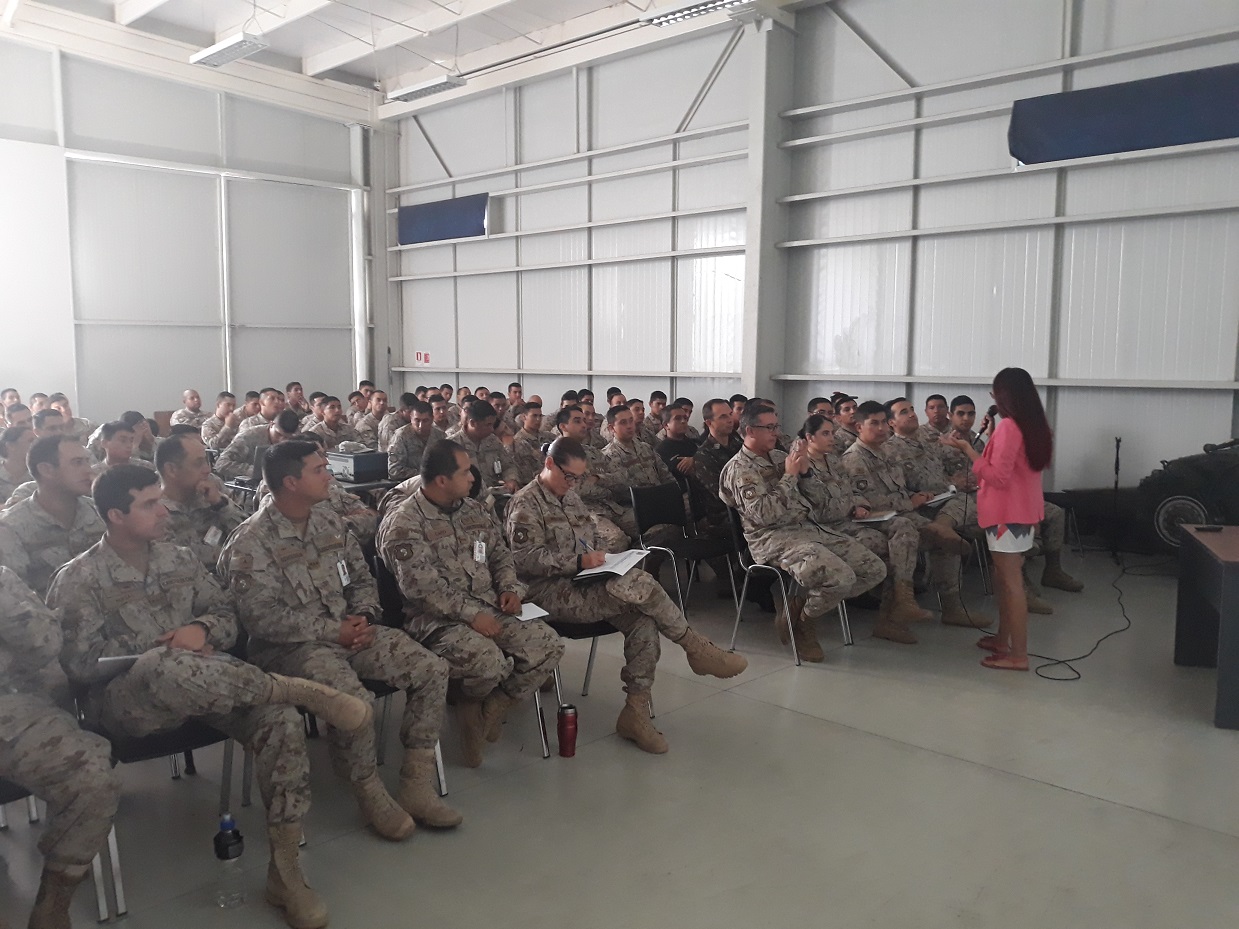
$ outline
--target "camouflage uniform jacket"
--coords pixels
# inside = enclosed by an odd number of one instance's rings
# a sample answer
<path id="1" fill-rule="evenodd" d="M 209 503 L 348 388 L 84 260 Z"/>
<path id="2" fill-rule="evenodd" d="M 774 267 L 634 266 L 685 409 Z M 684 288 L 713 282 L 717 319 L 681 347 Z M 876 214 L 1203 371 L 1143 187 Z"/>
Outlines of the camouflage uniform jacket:
<path id="1" fill-rule="evenodd" d="M 117 466 L 116 464 L 110 464 L 105 461 L 95 462 L 91 467 L 92 474 L 97 477 Z M 149 461 L 133 457 L 123 464 L 130 465 L 144 468 L 153 472 L 156 470 L 155 466 Z"/>
<path id="2" fill-rule="evenodd" d="M 941 447 L 936 439 L 927 442 L 919 433 L 911 437 L 893 435 L 883 444 L 883 451 L 889 460 L 903 469 L 906 486 L 910 492 L 926 492 L 937 494 L 947 490 L 948 483 L 946 466 L 940 453 Z"/>
<path id="3" fill-rule="evenodd" d="M 578 555 L 597 547 L 595 519 L 574 490 L 569 490 L 562 499 L 555 496 L 537 480 L 517 492 L 509 502 L 506 511 L 506 533 L 511 542 L 513 559 L 517 573 L 522 580 L 535 584 L 540 580 L 571 577 L 578 573 Z"/>
<path id="4" fill-rule="evenodd" d="M 850 475 L 846 471 L 839 455 L 832 453 L 820 459 L 809 457 L 809 470 L 799 478 L 799 489 L 810 505 L 812 518 L 819 524 L 830 526 L 850 521 L 855 507 L 867 506 L 867 502 L 856 494 Z"/>
<path id="5" fill-rule="evenodd" d="M 955 474 L 960 471 L 970 472 L 971 466 L 971 461 L 966 454 L 956 449 L 942 446 L 939 450 L 948 474 Z M 956 438 L 966 438 L 973 449 L 979 453 L 984 453 L 985 443 L 976 432 L 970 430 L 966 437 L 951 429 L 946 435 Z"/>
<path id="6" fill-rule="evenodd" d="M 212 415 L 204 421 L 201 427 L 201 437 L 204 443 L 208 448 L 219 451 L 225 450 L 237 435 L 238 430 L 229 426 L 216 415 Z"/>
<path id="7" fill-rule="evenodd" d="M 41 680 L 41 673 L 56 662 L 62 647 L 62 626 L 56 615 L 8 568 L 0 567 L 0 694 L 43 694 L 46 689 Z M 3 732 L 0 738 L 7 737 Z"/>
<path id="8" fill-rule="evenodd" d="M 104 538 L 76 557 L 57 574 L 48 595 L 48 604 L 61 613 L 65 641 L 61 664 L 74 683 L 91 683 L 109 680 L 117 672 L 97 664 L 100 657 L 138 655 L 158 646 L 157 639 L 163 634 L 194 622 L 204 627 L 208 643 L 220 652 L 234 646 L 237 636 L 237 617 L 231 600 L 190 550 L 167 542 L 151 542 L 146 574 L 124 562 Z"/>
<path id="9" fill-rule="evenodd" d="M 379 449 L 379 433 L 380 423 L 373 413 L 367 412 L 354 423 L 353 428 L 359 438 L 355 440 L 373 449 Z"/>
<path id="10" fill-rule="evenodd" d="M 200 494 L 196 494 L 192 502 L 186 506 L 164 495 L 162 501 L 169 512 L 167 539 L 177 545 L 190 548 L 209 573 L 214 571 L 224 543 L 234 530 L 248 517 L 234 502 L 225 497 L 217 504 L 209 505 Z"/>
<path id="11" fill-rule="evenodd" d="M 335 450 L 342 442 L 359 442 L 363 441 L 354 427 L 342 421 L 338 429 L 334 430 L 324 421 L 315 422 L 303 431 L 325 437 L 328 450 Z"/>
<path id="12" fill-rule="evenodd" d="M 387 451 L 394 435 L 398 430 L 409 423 L 408 419 L 394 411 L 387 414 L 378 425 L 378 450 Z"/>
<path id="13" fill-rule="evenodd" d="M 32 476 L 27 471 L 17 478 L 12 478 L 6 467 L 0 466 L 0 507 L 10 498 L 17 487 L 33 480 Z"/>
<path id="14" fill-rule="evenodd" d="M 523 597 L 526 590 L 517 577 L 510 551 L 495 517 L 480 502 L 466 497 L 454 510 L 445 510 L 431 502 L 420 488 L 386 515 L 378 532 L 377 548 L 387 566 L 395 575 L 405 599 L 406 628 L 417 638 L 444 627 L 470 623 L 479 612 L 497 613 L 500 593 L 511 592 Z"/>
<path id="15" fill-rule="evenodd" d="M 522 429 L 515 434 L 510 453 L 518 474 L 517 483 L 523 487 L 533 480 L 542 469 L 545 459 L 541 451 L 544 441 L 541 433 L 534 435 Z"/>
<path id="16" fill-rule="evenodd" d="M 294 524 L 271 502 L 245 521 L 226 543 L 216 571 L 236 601 L 239 619 L 252 638 L 251 653 L 272 645 L 292 645 L 310 643 L 336 644 L 345 615 L 367 615 L 373 620 L 381 615 L 377 587 L 356 539 L 350 535 L 342 519 L 324 506 L 312 507 L 303 539 Z"/>
<path id="17" fill-rule="evenodd" d="M 517 469 L 502 441 L 493 434 L 478 442 L 468 437 L 463 428 L 458 428 L 446 436 L 461 446 L 469 456 L 471 463 L 479 469 L 485 487 L 494 487 L 508 480 L 518 481 Z"/>
<path id="18" fill-rule="evenodd" d="M 36 593 L 43 595 L 53 575 L 60 567 L 95 544 L 105 532 L 105 525 L 88 498 L 79 498 L 72 526 L 66 529 L 32 496 L 10 507 L 0 515 L 0 563 L 10 568 Z"/>
<path id="19" fill-rule="evenodd" d="M 247 429 L 254 428 L 261 426 L 270 426 L 275 421 L 266 418 L 261 412 L 253 416 L 243 419 L 239 425 L 239 431 L 243 432 Z"/>
<path id="20" fill-rule="evenodd" d="M 270 427 L 265 425 L 248 429 L 243 428 L 234 440 L 227 447 L 216 462 L 214 470 L 224 480 L 248 479 L 255 473 L 254 464 L 256 451 L 271 446 Z M 261 477 L 261 468 L 257 473 Z"/>
<path id="21" fill-rule="evenodd" d="M 797 477 L 784 473 L 784 462 L 787 455 L 777 449 L 771 451 L 768 459 L 743 447 L 724 467 L 720 479 L 720 497 L 725 504 L 736 509 L 740 514 L 744 534 L 753 557 L 764 564 L 777 559 L 788 537 L 787 533 L 802 530 L 811 522 L 810 504 L 800 492 Z"/>
<path id="22" fill-rule="evenodd" d="M 174 426 L 179 425 L 190 425 L 200 430 L 208 418 L 208 414 L 202 411 L 192 412 L 185 408 L 174 411 L 170 418 L 170 425 Z"/>
<path id="23" fill-rule="evenodd" d="M 852 430 L 841 424 L 837 424 L 834 431 L 836 453 L 840 455 L 858 441 L 858 434 Z"/>
<path id="24" fill-rule="evenodd" d="M 864 499 L 872 511 L 893 510 L 897 513 L 908 513 L 914 510 L 911 502 L 902 467 L 889 459 L 885 453 L 884 448 L 874 449 L 856 441 L 841 457 L 845 469 L 852 480 L 853 488 L 857 496 Z"/>
<path id="25" fill-rule="evenodd" d="M 743 446 L 743 441 L 733 432 L 728 438 L 727 446 L 721 444 L 707 433 L 694 457 L 694 475 L 705 490 L 704 498 L 702 502 L 705 508 L 702 514 L 712 525 L 726 526 L 726 513 L 719 496 L 721 472 L 725 466 L 738 452 Z"/>
<path id="26" fill-rule="evenodd" d="M 446 437 L 437 427 L 433 427 L 429 438 L 423 439 L 414 431 L 411 425 L 400 427 L 393 435 L 388 450 L 388 479 L 398 481 L 402 481 L 419 473 L 426 449 L 433 443 Z"/>
<path id="27" fill-rule="evenodd" d="M 574 492 L 590 511 L 610 517 L 622 516 L 626 508 L 631 509 L 631 497 L 628 484 L 621 476 L 613 461 L 596 448 L 586 445 L 585 449 L 588 468 L 586 480 L 578 484 Z"/>
<path id="28" fill-rule="evenodd" d="M 315 508 L 331 511 L 343 521 L 347 530 L 355 535 L 359 544 L 364 548 L 374 539 L 378 521 L 378 513 L 359 496 L 347 490 L 345 486 L 333 478 L 328 486 L 329 496 L 327 500 L 315 504 Z M 256 496 L 257 503 L 256 510 L 271 503 L 273 495 L 263 482 L 258 488 Z"/>
<path id="29" fill-rule="evenodd" d="M 650 487 L 673 482 L 674 478 L 666 465 L 649 446 L 634 439 L 629 447 L 615 440 L 608 444 L 602 453 L 610 463 L 616 477 L 626 487 Z"/>

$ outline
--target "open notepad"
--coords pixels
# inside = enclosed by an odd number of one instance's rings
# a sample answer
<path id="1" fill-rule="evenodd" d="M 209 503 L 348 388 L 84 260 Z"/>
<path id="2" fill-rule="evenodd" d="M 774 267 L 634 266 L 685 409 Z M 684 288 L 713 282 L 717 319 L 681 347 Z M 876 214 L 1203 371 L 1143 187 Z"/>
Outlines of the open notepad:
<path id="1" fill-rule="evenodd" d="M 921 506 L 934 506 L 944 502 L 956 495 L 957 491 L 952 487 L 946 491 L 935 496 Z"/>
<path id="2" fill-rule="evenodd" d="M 520 622 L 525 622 L 549 616 L 548 612 L 537 605 L 526 601 L 522 606 L 521 613 L 516 617 Z"/>
<path id="3" fill-rule="evenodd" d="M 896 514 L 894 510 L 890 510 L 876 513 L 872 513 L 869 517 L 855 519 L 854 522 L 862 524 L 872 524 L 885 522 L 894 518 Z"/>
<path id="4" fill-rule="evenodd" d="M 604 564 L 598 567 L 584 570 L 573 577 L 574 582 L 586 581 L 592 578 L 611 576 L 623 576 L 650 553 L 643 550 L 629 550 L 618 554 L 606 554 Z"/>

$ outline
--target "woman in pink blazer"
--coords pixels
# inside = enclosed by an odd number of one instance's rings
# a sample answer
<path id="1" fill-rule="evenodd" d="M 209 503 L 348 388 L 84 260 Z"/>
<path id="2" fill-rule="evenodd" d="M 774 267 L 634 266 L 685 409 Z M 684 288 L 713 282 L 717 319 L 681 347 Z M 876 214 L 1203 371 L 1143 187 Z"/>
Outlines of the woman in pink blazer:
<path id="1" fill-rule="evenodd" d="M 1004 368 L 994 378 L 992 395 L 1002 419 L 982 454 L 978 454 L 967 440 L 944 437 L 941 441 L 968 455 L 979 483 L 977 505 L 979 526 L 984 527 L 994 566 L 999 604 L 999 627 L 996 635 L 982 637 L 977 646 L 992 652 L 981 662 L 987 668 L 1027 671 L 1027 603 L 1021 575 L 1024 555 L 1033 545 L 1035 527 L 1044 517 L 1044 503 L 1040 472 L 1049 465 L 1054 441 L 1039 395 L 1028 372 L 1021 368 Z"/>

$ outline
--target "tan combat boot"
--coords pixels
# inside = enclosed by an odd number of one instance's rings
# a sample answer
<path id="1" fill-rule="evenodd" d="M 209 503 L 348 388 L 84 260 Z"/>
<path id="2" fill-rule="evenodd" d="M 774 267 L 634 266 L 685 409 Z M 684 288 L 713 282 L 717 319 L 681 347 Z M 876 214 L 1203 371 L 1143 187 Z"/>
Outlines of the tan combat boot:
<path id="1" fill-rule="evenodd" d="M 509 711 L 517 702 L 497 687 L 482 701 L 482 722 L 485 729 L 485 737 L 488 742 L 494 743 L 500 740 L 502 732 L 502 726 Z"/>
<path id="2" fill-rule="evenodd" d="M 378 835 L 391 841 L 401 841 L 408 837 L 415 829 L 414 821 L 396 802 L 389 793 L 376 772 L 361 780 L 353 782 L 352 786 L 360 809 L 365 820 Z"/>
<path id="3" fill-rule="evenodd" d="M 916 600 L 912 583 L 908 581 L 896 581 L 891 592 L 891 603 L 890 618 L 899 623 L 908 623 L 923 622 L 932 619 L 932 613 L 920 607 Z"/>
<path id="4" fill-rule="evenodd" d="M 687 632 L 676 643 L 685 651 L 690 669 L 697 675 L 706 675 L 722 678 L 734 677 L 744 671 L 748 665 L 747 659 L 737 653 L 724 651 L 689 627 Z"/>
<path id="5" fill-rule="evenodd" d="M 79 873 L 45 866 L 36 898 L 28 923 L 29 929 L 72 929 L 69 912 L 72 899 L 77 887 L 86 876 L 86 868 L 81 869 Z"/>
<path id="6" fill-rule="evenodd" d="M 295 929 L 321 929 L 328 925 L 328 912 L 324 901 L 307 883 L 300 866 L 299 847 L 301 828 L 299 822 L 267 826 L 271 855 L 268 869 L 265 895 L 268 903 L 283 910 L 286 923 Z"/>
<path id="7" fill-rule="evenodd" d="M 942 607 L 941 620 L 944 625 L 957 626 L 980 629 L 989 627 L 994 622 L 991 618 L 978 612 L 969 613 L 965 608 L 958 590 L 941 592 L 939 596 Z"/>
<path id="8" fill-rule="evenodd" d="M 486 726 L 483 716 L 483 700 L 464 696 L 457 705 L 456 710 L 463 761 L 466 766 L 475 768 L 481 766 L 483 759 L 483 749 L 486 739 Z"/>
<path id="9" fill-rule="evenodd" d="M 464 821 L 462 815 L 442 801 L 432 784 L 435 765 L 434 749 L 406 749 L 400 773 L 400 783 L 397 796 L 398 803 L 419 824 L 435 828 L 452 828 Z"/>
<path id="10" fill-rule="evenodd" d="M 1050 587 L 1070 592 L 1080 592 L 1085 587 L 1082 583 L 1064 571 L 1061 565 L 1061 551 L 1044 552 L 1045 560 L 1045 565 L 1040 582 L 1043 587 Z"/>
<path id="11" fill-rule="evenodd" d="M 623 738 L 633 742 L 644 751 L 655 754 L 667 753 L 669 746 L 662 733 L 655 729 L 650 718 L 650 693 L 646 691 L 627 694 L 625 705 L 621 711 L 616 723 L 616 732 Z"/>
<path id="12" fill-rule="evenodd" d="M 793 634 L 797 653 L 802 661 L 817 663 L 824 661 L 824 652 L 817 637 L 816 626 L 816 618 L 810 616 L 802 610 L 798 619 L 793 623 Z"/>
<path id="13" fill-rule="evenodd" d="M 310 680 L 271 674 L 272 691 L 268 701 L 272 704 L 287 704 L 302 707 L 332 727 L 344 732 L 353 732 L 372 721 L 373 712 L 370 700 L 363 700 Z"/>
<path id="14" fill-rule="evenodd" d="M 1033 614 L 1050 615 L 1055 611 L 1052 604 L 1040 597 L 1025 572 L 1026 569 L 1022 569 L 1021 574 L 1028 612 Z"/>

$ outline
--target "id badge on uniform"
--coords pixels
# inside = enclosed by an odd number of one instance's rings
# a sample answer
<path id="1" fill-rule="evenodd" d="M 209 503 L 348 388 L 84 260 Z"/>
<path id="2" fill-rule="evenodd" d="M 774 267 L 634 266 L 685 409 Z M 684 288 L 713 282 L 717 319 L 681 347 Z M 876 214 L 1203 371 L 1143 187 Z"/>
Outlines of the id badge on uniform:
<path id="1" fill-rule="evenodd" d="M 486 562 L 486 543 L 480 539 L 474 542 L 473 551 L 474 562 L 481 564 Z"/>
<path id="2" fill-rule="evenodd" d="M 347 564 L 343 559 L 342 559 L 337 562 L 337 571 L 343 587 L 348 587 L 351 582 L 351 579 Z"/>
<path id="3" fill-rule="evenodd" d="M 203 540 L 206 545 L 214 547 L 218 545 L 222 538 L 223 534 L 221 530 L 218 526 L 212 526 L 206 533 Z"/>
<path id="4" fill-rule="evenodd" d="M 496 459 L 493 463 L 493 470 L 495 475 L 498 476 L 502 474 L 502 464 L 500 460 Z"/>

